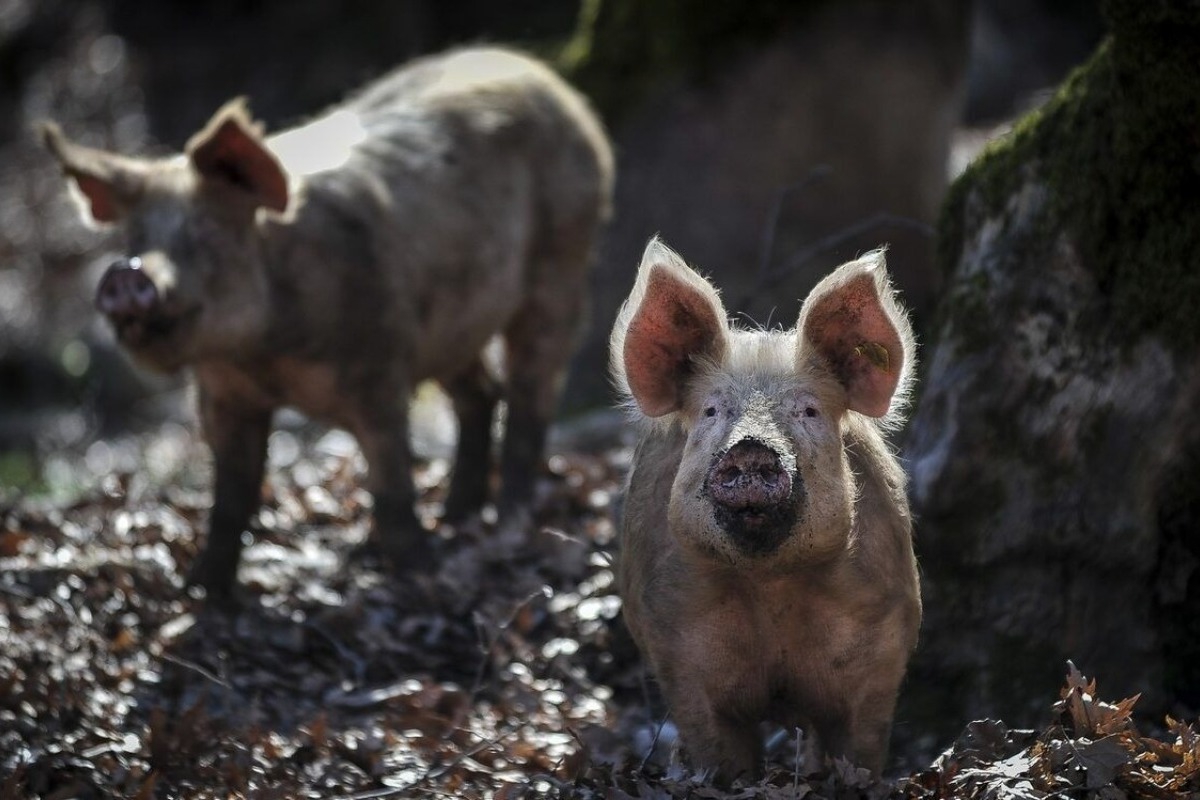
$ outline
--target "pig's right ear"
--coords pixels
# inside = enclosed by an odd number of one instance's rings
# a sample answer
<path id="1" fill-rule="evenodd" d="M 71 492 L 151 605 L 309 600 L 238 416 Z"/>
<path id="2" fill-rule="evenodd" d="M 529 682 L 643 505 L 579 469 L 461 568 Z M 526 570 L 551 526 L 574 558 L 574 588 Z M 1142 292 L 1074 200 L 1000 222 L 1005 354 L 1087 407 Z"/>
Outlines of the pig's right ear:
<path id="1" fill-rule="evenodd" d="M 633 291 L 620 312 L 610 340 L 611 367 L 618 386 L 630 395 L 644 414 L 656 418 L 682 408 L 686 384 L 701 361 L 722 362 L 728 350 L 728 328 L 725 311 L 713 286 L 687 266 L 679 256 L 655 238 L 645 250 Z"/>
<path id="2" fill-rule="evenodd" d="M 217 112 L 202 131 L 191 138 L 185 149 L 196 171 L 207 180 L 219 181 L 248 193 L 257 205 L 282 213 L 287 210 L 289 193 L 287 176 L 281 164 L 265 145 L 262 138 L 261 127 L 252 121 L 242 98 L 228 103 Z"/>
<path id="3" fill-rule="evenodd" d="M 79 145 L 68 140 L 57 125 L 46 121 L 40 128 L 40 135 L 44 145 L 58 161 L 63 171 L 74 183 L 91 218 L 98 223 L 110 223 L 118 221 L 128 207 L 136 200 L 144 185 L 145 169 L 141 163 L 112 153 Z"/>

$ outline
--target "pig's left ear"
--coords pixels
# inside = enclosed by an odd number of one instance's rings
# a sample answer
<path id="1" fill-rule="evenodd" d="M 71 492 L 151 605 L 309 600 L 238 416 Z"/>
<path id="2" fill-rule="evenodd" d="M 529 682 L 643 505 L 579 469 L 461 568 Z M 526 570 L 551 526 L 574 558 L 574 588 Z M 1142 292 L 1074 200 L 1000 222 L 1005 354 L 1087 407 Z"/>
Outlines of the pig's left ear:
<path id="1" fill-rule="evenodd" d="M 886 272 L 883 251 L 879 250 L 841 266 L 818 284 L 805 300 L 798 322 L 797 366 L 802 369 L 817 358 L 845 387 L 849 408 L 872 417 L 885 417 L 893 406 L 893 400 L 903 396 L 913 366 L 915 347 L 912 331 L 906 314 L 897 303 Z"/>
<path id="2" fill-rule="evenodd" d="M 611 369 L 619 388 L 630 395 L 645 415 L 658 418 L 682 408 L 686 386 L 701 362 L 723 362 L 728 348 L 728 326 L 725 312 L 714 287 L 694 271 L 675 253 L 656 238 L 651 240 L 645 251 L 633 290 L 618 316 L 610 341 Z"/>
<path id="3" fill-rule="evenodd" d="M 264 144 L 260 126 L 253 123 L 242 98 L 229 102 L 217 112 L 202 131 L 191 138 L 186 147 L 186 152 L 197 172 L 207 180 L 220 181 L 245 191 L 261 206 L 282 213 L 287 209 L 289 194 L 287 176 L 280 163 Z"/>

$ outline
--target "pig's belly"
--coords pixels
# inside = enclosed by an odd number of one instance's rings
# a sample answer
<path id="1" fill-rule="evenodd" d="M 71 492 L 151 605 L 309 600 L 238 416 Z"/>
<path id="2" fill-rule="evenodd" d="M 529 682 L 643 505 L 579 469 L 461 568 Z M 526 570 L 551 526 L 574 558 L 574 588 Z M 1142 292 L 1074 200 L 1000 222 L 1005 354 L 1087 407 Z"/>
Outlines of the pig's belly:
<path id="1" fill-rule="evenodd" d="M 450 292 L 428 305 L 428 317 L 415 348 L 414 381 L 432 379 L 442 381 L 453 378 L 472 366 L 492 337 L 502 333 L 519 309 L 522 301 L 522 282 L 519 273 L 510 276 L 494 275 L 474 286 L 462 287 L 460 292 Z"/>

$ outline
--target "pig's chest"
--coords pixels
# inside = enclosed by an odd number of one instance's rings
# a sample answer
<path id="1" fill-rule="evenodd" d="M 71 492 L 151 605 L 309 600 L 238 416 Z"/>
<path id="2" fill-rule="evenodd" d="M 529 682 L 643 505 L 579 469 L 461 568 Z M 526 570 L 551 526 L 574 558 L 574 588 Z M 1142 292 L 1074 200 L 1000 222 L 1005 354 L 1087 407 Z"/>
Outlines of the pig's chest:
<path id="1" fill-rule="evenodd" d="M 197 370 L 197 377 L 207 390 L 246 406 L 272 409 L 284 406 L 292 407 L 311 417 L 335 424 L 344 425 L 349 422 L 346 412 L 348 405 L 336 366 L 328 363 L 287 358 L 279 358 L 257 364 L 253 369 L 224 364 L 210 364 Z"/>
<path id="2" fill-rule="evenodd" d="M 736 596 L 727 598 L 698 619 L 688 637 L 699 650 L 707 643 L 706 662 L 715 665 L 706 678 L 710 695 L 719 704 L 726 702 L 733 708 L 757 707 L 765 718 L 775 716 L 774 710 L 799 705 L 808 707 L 833 698 L 854 682 L 853 676 L 863 663 L 862 649 L 869 646 L 869 630 L 835 598 L 818 593 L 793 593 L 780 596 Z"/>

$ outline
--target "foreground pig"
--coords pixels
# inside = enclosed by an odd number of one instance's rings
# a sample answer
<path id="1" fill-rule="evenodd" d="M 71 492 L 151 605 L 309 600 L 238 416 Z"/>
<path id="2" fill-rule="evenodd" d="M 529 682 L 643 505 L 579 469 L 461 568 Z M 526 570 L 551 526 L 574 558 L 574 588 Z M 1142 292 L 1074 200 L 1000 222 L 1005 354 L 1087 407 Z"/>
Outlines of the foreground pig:
<path id="1" fill-rule="evenodd" d="M 630 475 L 620 542 L 619 581 L 626 622 L 658 678 L 693 766 L 714 769 L 725 780 L 758 773 L 762 756 L 760 722 L 771 721 L 816 735 L 816 755 L 843 756 L 878 773 L 884 762 L 896 694 L 917 636 L 921 610 L 903 472 L 881 434 L 901 403 L 913 365 L 913 339 L 907 319 L 893 298 L 880 251 L 839 267 L 811 291 L 793 331 L 744 330 L 729 326 L 716 290 L 664 245 L 652 240 L 611 337 L 614 379 L 646 419 Z"/>
<path id="2" fill-rule="evenodd" d="M 584 309 L 587 263 L 609 202 L 613 160 L 603 130 L 583 99 L 542 64 L 501 49 L 468 49 L 413 62 L 307 125 L 265 139 L 240 102 L 229 103 L 187 145 L 184 155 L 164 160 L 133 159 L 78 146 L 47 125 L 44 140 L 76 186 L 94 220 L 123 225 L 128 255 L 111 266 L 97 289 L 96 305 L 109 319 L 122 345 L 142 364 L 166 372 L 189 366 L 197 379 L 201 422 L 215 459 L 216 479 L 208 542 L 188 577 L 212 596 L 228 596 L 235 583 L 242 531 L 258 505 L 272 411 L 286 405 L 352 431 L 367 458 L 378 542 L 393 562 L 411 568 L 429 563 L 430 544 L 415 515 L 406 401 L 417 382 L 432 377 L 448 390 L 460 421 L 460 437 L 445 515 L 455 520 L 475 512 L 487 498 L 492 411 L 502 395 L 509 405 L 501 459 L 500 522 L 520 520 L 528 503 L 561 378 Z M 479 355 L 494 334 L 507 345 L 503 387 Z"/>

